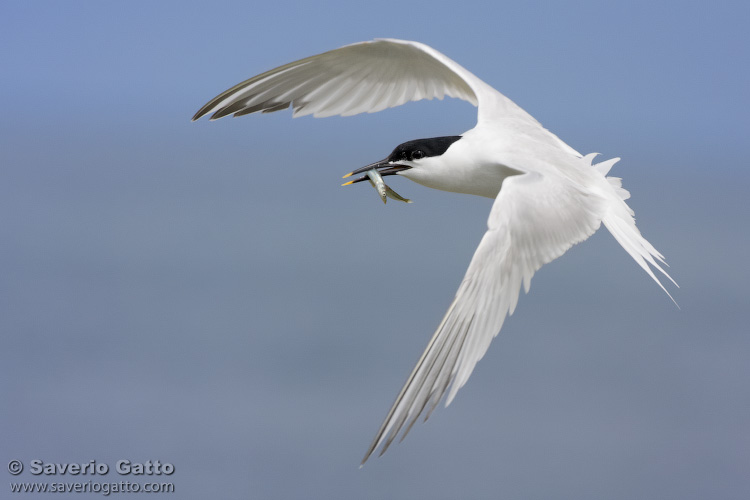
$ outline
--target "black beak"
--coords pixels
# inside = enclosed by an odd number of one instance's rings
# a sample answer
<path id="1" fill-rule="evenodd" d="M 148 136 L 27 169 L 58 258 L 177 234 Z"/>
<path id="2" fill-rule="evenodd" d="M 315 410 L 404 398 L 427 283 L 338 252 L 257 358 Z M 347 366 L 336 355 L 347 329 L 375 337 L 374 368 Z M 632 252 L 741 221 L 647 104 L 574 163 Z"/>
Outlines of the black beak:
<path id="1" fill-rule="evenodd" d="M 387 159 L 386 159 L 373 163 L 355 170 L 342 177 L 347 178 L 354 175 L 366 172 L 369 170 L 376 169 L 380 174 L 382 176 L 394 175 L 401 171 L 413 168 L 409 166 L 390 163 Z M 344 185 L 349 185 L 369 179 L 367 175 L 363 175 L 363 176 L 343 184 Z"/>

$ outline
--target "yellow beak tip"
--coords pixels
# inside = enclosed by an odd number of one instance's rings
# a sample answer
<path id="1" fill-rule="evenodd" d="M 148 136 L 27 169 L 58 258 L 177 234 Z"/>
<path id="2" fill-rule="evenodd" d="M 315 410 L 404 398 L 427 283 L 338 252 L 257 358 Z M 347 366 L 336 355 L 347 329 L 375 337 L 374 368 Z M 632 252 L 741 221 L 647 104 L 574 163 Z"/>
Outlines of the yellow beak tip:
<path id="1" fill-rule="evenodd" d="M 352 174 L 353 176 L 353 172 L 351 172 L 347 174 L 342 177 L 342 178 L 346 178 L 351 176 Z"/>
<path id="2" fill-rule="evenodd" d="M 345 186 L 350 185 L 354 183 L 354 181 L 350 181 L 345 183 L 344 183 L 340 186 Z"/>

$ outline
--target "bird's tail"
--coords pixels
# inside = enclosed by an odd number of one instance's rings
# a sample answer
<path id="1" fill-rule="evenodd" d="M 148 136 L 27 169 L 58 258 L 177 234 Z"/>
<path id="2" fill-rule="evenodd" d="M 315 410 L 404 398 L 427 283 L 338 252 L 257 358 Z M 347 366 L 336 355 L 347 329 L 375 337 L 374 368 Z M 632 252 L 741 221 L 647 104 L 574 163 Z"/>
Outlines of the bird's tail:
<path id="1" fill-rule="evenodd" d="M 616 177 L 606 177 L 609 170 L 620 158 L 615 158 L 593 165 L 606 178 L 611 195 L 607 197 L 612 201 L 602 221 L 613 236 L 628 253 L 664 291 L 677 306 L 676 302 L 654 273 L 649 264 L 666 276 L 675 286 L 679 287 L 676 283 L 662 267 L 667 265 L 662 254 L 655 249 L 641 234 L 636 226 L 633 211 L 624 201 L 630 197 L 630 193 L 622 187 L 621 179 Z"/>

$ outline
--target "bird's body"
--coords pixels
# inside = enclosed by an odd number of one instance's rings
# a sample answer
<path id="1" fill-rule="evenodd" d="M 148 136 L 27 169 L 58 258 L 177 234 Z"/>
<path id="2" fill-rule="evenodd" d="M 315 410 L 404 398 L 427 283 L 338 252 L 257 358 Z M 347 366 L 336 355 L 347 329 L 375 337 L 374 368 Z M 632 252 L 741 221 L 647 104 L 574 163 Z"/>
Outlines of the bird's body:
<path id="1" fill-rule="evenodd" d="M 621 187 L 620 179 L 606 176 L 616 158 L 593 165 L 594 153 L 584 157 L 546 129 L 520 107 L 446 56 L 421 43 L 387 39 L 358 43 L 282 66 L 239 84 L 206 104 L 193 118 L 213 112 L 212 119 L 261 111 L 268 112 L 294 107 L 294 116 L 309 114 L 317 116 L 345 115 L 377 111 L 413 100 L 447 96 L 460 98 L 478 106 L 477 126 L 461 135 L 414 140 L 399 145 L 388 157 L 346 175 L 365 173 L 374 169 L 383 175 L 401 175 L 429 188 L 494 198 L 486 231 L 449 308 L 382 425 L 363 461 L 380 445 L 382 454 L 401 430 L 403 437 L 421 414 L 427 418 L 446 392 L 449 404 L 517 304 L 522 284 L 527 292 L 534 272 L 595 232 L 603 222 L 620 244 L 661 287 L 649 264 L 671 279 L 661 267 L 662 257 L 638 232 L 631 209 L 624 203 L 630 194 Z M 365 175 L 346 184 L 369 178 Z"/>

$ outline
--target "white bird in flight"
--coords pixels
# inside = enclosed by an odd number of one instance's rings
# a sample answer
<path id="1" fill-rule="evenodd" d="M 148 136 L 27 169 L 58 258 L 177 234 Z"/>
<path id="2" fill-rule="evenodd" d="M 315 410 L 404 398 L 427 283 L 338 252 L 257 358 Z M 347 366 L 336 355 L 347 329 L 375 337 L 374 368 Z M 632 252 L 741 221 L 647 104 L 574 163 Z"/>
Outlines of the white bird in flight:
<path id="1" fill-rule="evenodd" d="M 422 43 L 392 39 L 378 39 L 342 47 L 281 66 L 249 79 L 216 96 L 194 115 L 193 121 L 211 112 L 211 119 L 293 108 L 293 117 L 308 115 L 322 117 L 376 112 L 412 101 L 450 96 L 464 100 L 478 108 L 477 125 L 462 135 L 413 140 L 399 145 L 388 157 L 347 174 L 400 175 L 434 189 L 495 198 L 484 234 L 450 306 L 395 401 L 362 460 L 362 465 L 380 445 L 382 455 L 400 431 L 403 439 L 421 414 L 426 420 L 447 391 L 445 406 L 449 405 L 500 330 L 506 317 L 514 312 L 522 284 L 527 294 L 532 276 L 543 265 L 560 256 L 573 245 L 590 237 L 603 223 L 619 243 L 671 298 L 648 264 L 673 281 L 661 266 L 664 257 L 639 233 L 620 179 L 606 176 L 619 157 L 593 164 L 595 153 L 584 156 L 562 141 L 516 104 L 445 55 Z M 366 175 L 346 184 L 374 178 Z"/>

